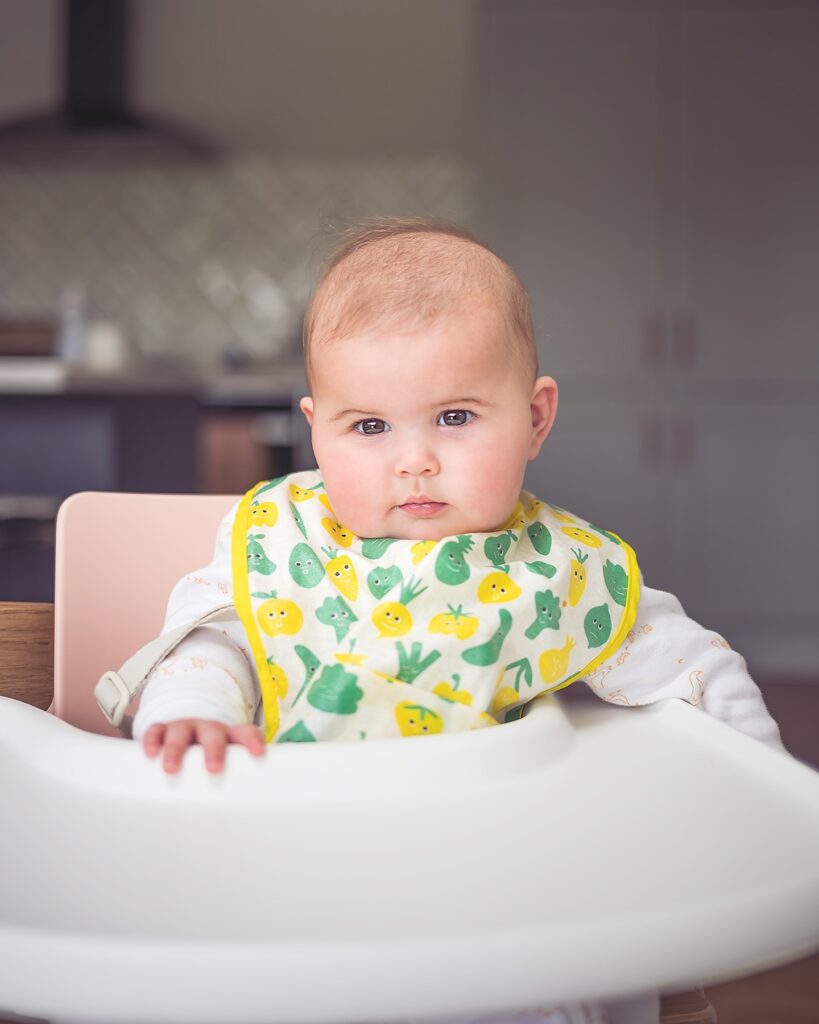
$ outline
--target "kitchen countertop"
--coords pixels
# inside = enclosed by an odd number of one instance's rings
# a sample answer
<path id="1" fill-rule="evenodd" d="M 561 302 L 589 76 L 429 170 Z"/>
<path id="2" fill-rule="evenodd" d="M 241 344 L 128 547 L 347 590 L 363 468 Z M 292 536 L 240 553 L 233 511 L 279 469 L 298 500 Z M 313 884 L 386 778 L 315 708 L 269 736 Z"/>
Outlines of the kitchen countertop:
<path id="1" fill-rule="evenodd" d="M 0 395 L 31 396 L 57 395 L 88 396 L 126 394 L 160 394 L 179 393 L 196 396 L 205 404 L 254 404 L 274 399 L 281 400 L 305 389 L 303 370 L 299 364 L 261 364 L 235 371 L 222 370 L 198 371 L 160 365 L 137 364 L 119 373 L 102 373 L 84 368 L 70 366 L 54 358 L 0 358 Z"/>

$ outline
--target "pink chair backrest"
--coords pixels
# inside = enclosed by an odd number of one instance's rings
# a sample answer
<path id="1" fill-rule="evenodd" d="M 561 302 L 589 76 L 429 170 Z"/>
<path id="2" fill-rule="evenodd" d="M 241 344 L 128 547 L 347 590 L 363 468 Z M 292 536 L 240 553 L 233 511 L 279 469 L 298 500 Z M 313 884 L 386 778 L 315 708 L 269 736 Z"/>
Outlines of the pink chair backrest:
<path id="1" fill-rule="evenodd" d="M 100 676 L 107 670 L 117 668 L 162 629 L 169 592 L 182 576 L 211 563 L 218 524 L 237 500 L 237 496 L 129 494 L 124 493 L 82 492 L 69 497 L 59 508 L 56 527 L 54 713 L 61 719 L 90 732 L 116 736 L 94 702 L 93 691 Z"/>

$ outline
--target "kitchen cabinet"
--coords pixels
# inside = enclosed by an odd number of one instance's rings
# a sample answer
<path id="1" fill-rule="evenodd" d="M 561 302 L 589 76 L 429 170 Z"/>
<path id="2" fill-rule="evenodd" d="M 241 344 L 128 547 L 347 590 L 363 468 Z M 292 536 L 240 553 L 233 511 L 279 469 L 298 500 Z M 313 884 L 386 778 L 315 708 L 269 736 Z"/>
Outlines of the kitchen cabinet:
<path id="1" fill-rule="evenodd" d="M 482 60 L 487 69 L 483 98 L 483 235 L 520 273 L 531 294 L 541 366 L 563 385 L 557 425 L 526 481 L 532 489 L 626 536 L 638 551 L 648 584 L 677 592 L 691 616 L 724 633 L 759 673 L 816 674 L 819 553 L 812 519 L 819 496 L 816 456 L 819 433 L 819 293 L 815 283 L 819 229 L 819 71 L 819 9 L 799 3 L 536 3 L 505 0 L 481 6 Z"/>
<path id="2" fill-rule="evenodd" d="M 184 492 L 196 490 L 198 401 L 194 392 L 188 387 L 157 392 L 153 389 L 93 391 L 76 390 L 47 394 L 0 394 L 0 600 L 48 601 L 53 599 L 54 551 L 54 517 L 61 501 L 74 492 L 85 490 L 149 492 Z"/>

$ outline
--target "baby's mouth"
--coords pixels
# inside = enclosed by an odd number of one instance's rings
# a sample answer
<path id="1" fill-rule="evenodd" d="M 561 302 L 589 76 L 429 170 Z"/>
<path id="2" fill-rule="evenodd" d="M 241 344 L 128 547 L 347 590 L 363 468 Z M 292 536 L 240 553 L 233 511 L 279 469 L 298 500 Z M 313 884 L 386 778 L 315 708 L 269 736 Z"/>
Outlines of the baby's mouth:
<path id="1" fill-rule="evenodd" d="M 398 506 L 401 511 L 413 517 L 424 518 L 433 516 L 439 513 L 447 507 L 446 503 L 434 501 L 424 498 L 410 500 Z"/>

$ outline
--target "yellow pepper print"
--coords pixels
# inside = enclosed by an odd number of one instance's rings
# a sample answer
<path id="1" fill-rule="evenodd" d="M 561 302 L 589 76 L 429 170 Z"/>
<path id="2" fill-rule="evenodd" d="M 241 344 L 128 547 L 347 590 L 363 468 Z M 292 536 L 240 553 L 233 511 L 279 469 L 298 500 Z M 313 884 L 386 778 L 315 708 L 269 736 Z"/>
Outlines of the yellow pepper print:
<path id="1" fill-rule="evenodd" d="M 428 630 L 433 633 L 448 635 L 454 635 L 457 639 L 464 640 L 472 636 L 478 628 L 479 620 L 476 616 L 463 612 L 461 605 L 455 607 L 448 605 L 449 611 L 436 614 L 430 621 L 428 625 Z"/>
<path id="2" fill-rule="evenodd" d="M 354 534 L 335 520 L 330 518 L 322 518 L 321 524 L 324 528 L 333 538 L 339 546 L 346 548 L 350 547 L 354 538 Z"/>
<path id="3" fill-rule="evenodd" d="M 260 626 L 264 632 L 271 636 L 275 636 L 280 634 L 295 635 L 303 626 L 303 612 L 292 600 L 274 597 L 263 602 L 258 609 L 257 618 Z"/>
<path id="4" fill-rule="evenodd" d="M 593 548 L 598 548 L 602 547 L 602 538 L 591 533 L 579 527 L 563 527 L 562 532 L 572 539 Z"/>
<path id="5" fill-rule="evenodd" d="M 252 504 L 249 509 L 250 517 L 254 526 L 259 526 L 274 527 L 278 519 L 278 509 L 275 503 L 262 501 L 256 504 Z"/>
<path id="6" fill-rule="evenodd" d="M 413 565 L 419 564 L 423 559 L 436 545 L 438 541 L 419 541 L 411 546 L 410 550 L 412 553 L 412 561 Z"/>
<path id="7" fill-rule="evenodd" d="M 289 486 L 289 494 L 293 501 L 298 503 L 306 501 L 315 496 L 315 491 L 311 489 L 303 489 L 292 483 Z"/>
<path id="8" fill-rule="evenodd" d="M 435 712 L 418 704 L 405 701 L 397 705 L 395 712 L 396 720 L 400 731 L 403 736 L 410 736 L 429 735 L 443 732 L 444 725 L 443 718 Z"/>
<path id="9" fill-rule="evenodd" d="M 489 574 L 479 585 L 477 593 L 478 599 L 483 603 L 501 603 L 511 601 L 519 597 L 522 592 L 520 587 L 505 572 L 498 571 Z"/>

